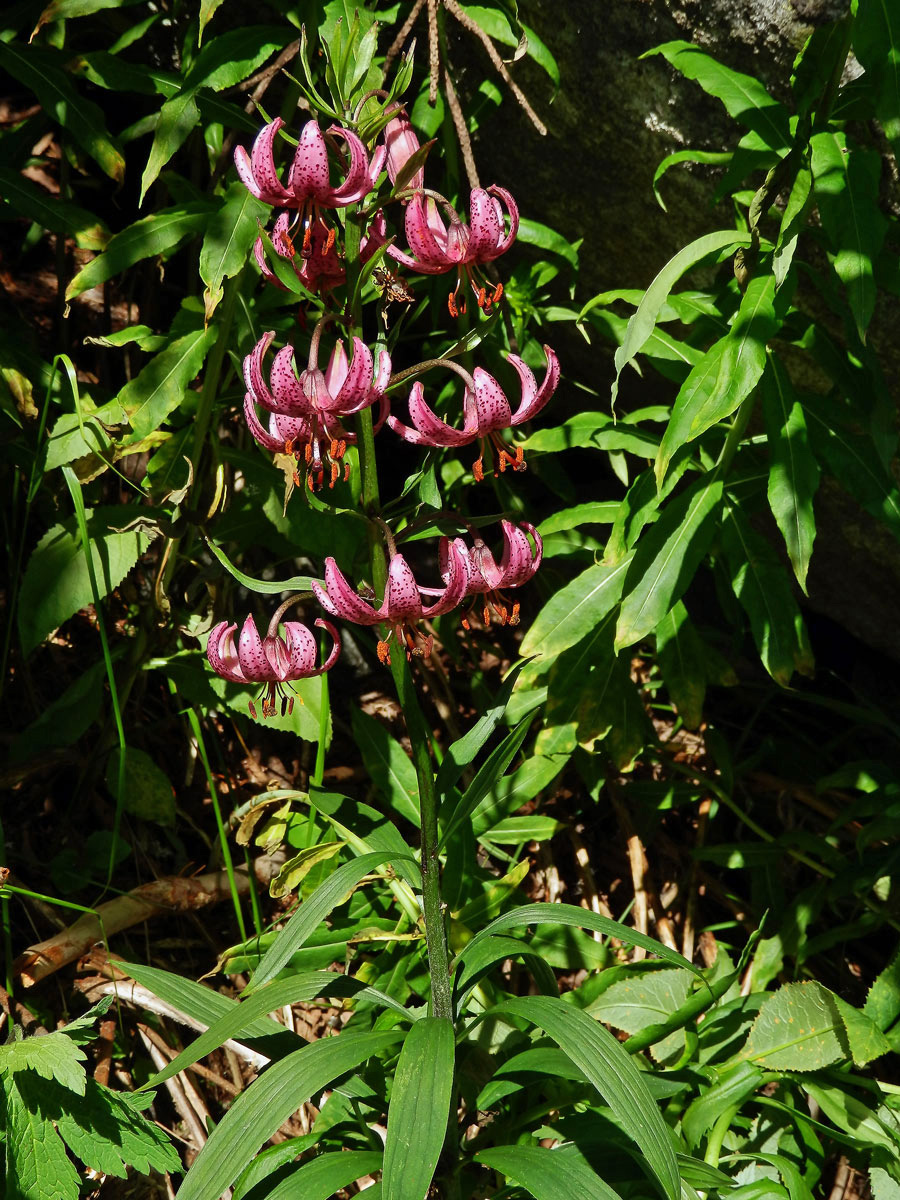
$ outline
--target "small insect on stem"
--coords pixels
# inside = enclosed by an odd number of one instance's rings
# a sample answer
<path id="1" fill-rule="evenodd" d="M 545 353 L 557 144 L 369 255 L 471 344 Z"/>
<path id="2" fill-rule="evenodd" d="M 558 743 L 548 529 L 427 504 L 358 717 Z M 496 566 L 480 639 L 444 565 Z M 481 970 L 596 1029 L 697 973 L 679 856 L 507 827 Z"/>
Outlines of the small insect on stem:
<path id="1" fill-rule="evenodd" d="M 414 301 L 416 295 L 409 286 L 406 280 L 382 266 L 374 267 L 372 275 L 375 285 L 383 297 L 386 303 L 410 303 Z"/>

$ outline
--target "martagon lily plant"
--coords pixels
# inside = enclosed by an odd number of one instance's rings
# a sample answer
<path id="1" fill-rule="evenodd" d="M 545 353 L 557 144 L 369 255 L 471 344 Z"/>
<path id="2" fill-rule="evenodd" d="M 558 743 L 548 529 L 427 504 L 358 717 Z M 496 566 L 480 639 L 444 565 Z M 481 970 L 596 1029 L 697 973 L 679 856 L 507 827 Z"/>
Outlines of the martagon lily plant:
<path id="1" fill-rule="evenodd" d="M 485 458 L 497 481 L 508 466 L 516 474 L 525 467 L 522 450 L 507 439 L 511 430 L 538 416 L 557 390 L 561 369 L 554 349 L 544 345 L 541 382 L 514 343 L 503 358 L 490 348 L 505 326 L 491 317 L 503 309 L 505 284 L 495 265 L 515 244 L 520 218 L 513 194 L 501 186 L 474 187 L 465 202 L 467 222 L 450 200 L 426 185 L 425 152 L 404 110 L 391 94 L 366 93 L 343 123 L 322 127 L 316 115 L 305 123 L 292 150 L 283 120 L 269 121 L 248 149 L 235 151 L 235 170 L 252 197 L 271 207 L 272 219 L 260 232 L 254 251 L 264 286 L 290 291 L 290 276 L 273 272 L 271 254 L 292 264 L 301 305 L 295 321 L 260 333 L 243 359 L 244 421 L 262 453 L 293 461 L 294 505 L 337 509 L 335 520 L 365 522 L 368 561 L 345 560 L 337 548 L 321 564 L 322 576 L 274 610 L 263 638 L 248 614 L 235 641 L 237 623 L 223 618 L 208 636 L 207 657 L 212 670 L 227 680 L 261 687 L 261 718 L 291 715 L 295 682 L 332 671 L 344 640 L 365 652 L 369 630 L 376 632 L 373 669 L 391 671 L 407 724 L 420 813 L 421 918 L 431 981 L 429 1012 L 444 1021 L 453 1013 L 445 908 L 441 897 L 438 808 L 429 724 L 420 706 L 413 669 L 425 675 L 449 638 L 475 636 L 480 625 L 516 626 L 522 617 L 520 595 L 540 568 L 543 549 L 540 533 L 528 521 L 499 515 L 499 550 L 485 520 L 400 494 L 393 480 L 399 455 L 418 465 L 476 442 L 475 481 L 485 480 Z M 401 267 L 413 277 L 456 273 L 446 305 L 460 337 L 478 323 L 477 351 L 433 356 L 434 339 L 419 363 L 410 337 L 399 337 L 417 281 L 395 276 Z M 342 628 L 319 616 L 313 622 L 331 641 L 322 651 L 307 624 L 282 620 L 287 609 L 300 601 L 321 609 Z M 424 395 L 446 370 L 462 382 L 442 396 L 441 416 Z M 379 474 L 380 449 L 391 458 L 391 500 L 383 504 Z M 478 305 L 467 315 L 463 288 L 472 290 Z M 518 396 L 511 402 L 504 389 L 517 380 Z M 409 409 L 409 426 L 390 408 Z M 538 361 L 540 349 L 532 342 L 528 354 Z M 405 367 L 394 371 L 399 347 Z M 401 229 L 409 250 L 397 245 Z"/>

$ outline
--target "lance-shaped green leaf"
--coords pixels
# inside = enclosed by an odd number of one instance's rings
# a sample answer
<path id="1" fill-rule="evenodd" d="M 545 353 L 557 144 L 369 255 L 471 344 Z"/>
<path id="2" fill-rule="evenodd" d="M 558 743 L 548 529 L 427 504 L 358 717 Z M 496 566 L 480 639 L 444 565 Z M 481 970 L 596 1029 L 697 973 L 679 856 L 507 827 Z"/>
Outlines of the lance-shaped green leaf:
<path id="1" fill-rule="evenodd" d="M 172 252 L 187 238 L 205 229 L 214 207 L 205 200 L 162 210 L 136 222 L 110 239 L 104 252 L 85 265 L 70 282 L 66 290 L 66 300 L 70 301 L 82 293 L 125 271 L 139 261 L 154 256 L 163 256 Z"/>
<path id="2" fill-rule="evenodd" d="M 681 1193 L 679 1173 L 669 1131 L 658 1110 L 641 1072 L 623 1047 L 603 1026 L 560 998 L 545 996 L 530 996 L 504 1001 L 488 1010 L 492 1016 L 510 1016 L 525 1020 L 542 1028 L 584 1074 L 608 1104 L 621 1125 L 627 1129 L 639 1148 L 643 1160 L 668 1200 L 679 1200 Z"/>
<path id="3" fill-rule="evenodd" d="M 447 748 L 436 777 L 435 786 L 438 797 L 444 796 L 456 784 L 466 766 L 473 761 L 477 753 L 499 726 L 510 699 L 514 686 L 526 662 L 519 662 L 508 673 L 493 703 L 488 707 L 475 725 L 464 735 Z"/>
<path id="4" fill-rule="evenodd" d="M 733 250 L 751 243 L 751 234 L 732 230 L 726 230 L 707 234 L 686 246 L 662 268 L 645 292 L 636 311 L 629 320 L 624 339 L 615 356 L 616 377 L 612 387 L 611 398 L 614 405 L 617 394 L 619 377 L 625 366 L 632 362 L 652 334 L 661 311 L 675 283 L 690 269 L 708 257 L 726 250 Z"/>
<path id="5" fill-rule="evenodd" d="M 320 1154 L 315 1158 L 304 1163 L 265 1192 L 266 1200 L 306 1200 L 329 1200 L 355 1181 L 380 1169 L 383 1157 L 378 1151 L 345 1150 Z M 254 1188 L 253 1195 L 260 1195 L 258 1189 Z"/>
<path id="6" fill-rule="evenodd" d="M 301 904 L 263 956 L 249 984 L 255 990 L 275 977 L 287 964 L 294 953 L 336 906 L 342 903 L 368 873 L 396 856 L 389 852 L 378 851 L 361 855 L 338 868 Z"/>
<path id="7" fill-rule="evenodd" d="M 878 204 L 881 170 L 881 157 L 878 152 L 849 145 L 843 133 L 823 132 L 812 137 L 812 167 L 815 184 L 815 193 L 823 228 L 829 239 L 834 268 L 845 287 L 848 302 L 861 340 L 865 341 L 866 331 L 875 306 L 876 292 L 874 261 L 881 249 L 887 225 Z"/>
<path id="8" fill-rule="evenodd" d="M 258 234 L 258 221 L 266 217 L 270 209 L 252 196 L 241 182 L 235 182 L 227 191 L 224 203 L 209 223 L 201 248 L 199 267 L 201 277 L 206 286 L 204 296 L 206 321 L 208 321 L 222 297 L 224 279 L 236 276 L 245 264 Z"/>
<path id="9" fill-rule="evenodd" d="M 816 531 L 813 502 L 820 475 L 818 464 L 810 446 L 803 408 L 794 390 L 788 371 L 777 356 L 772 356 L 769 367 L 762 379 L 762 406 L 770 453 L 768 492 L 769 505 L 785 541 L 789 558 L 800 586 L 806 593 L 806 579 Z"/>
<path id="10" fill-rule="evenodd" d="M 705 649 L 683 603 L 679 601 L 656 628 L 657 657 L 662 675 L 671 699 L 688 730 L 698 728 L 702 720 L 706 688 Z"/>
<path id="11" fill-rule="evenodd" d="M 728 505 L 722 521 L 721 541 L 732 587 L 749 618 L 751 629 L 763 664 L 772 677 L 783 686 L 787 686 L 795 670 L 806 675 L 812 674 L 814 663 L 803 619 L 792 593 L 788 576 L 774 551 L 767 541 L 752 528 L 744 515 L 735 504 Z"/>
<path id="12" fill-rule="evenodd" d="M 402 1037 L 402 1031 L 356 1034 L 346 1031 L 338 1037 L 319 1040 L 272 1064 L 251 1086 L 241 1093 L 212 1133 L 192 1166 L 179 1190 L 179 1200 L 218 1200 L 224 1190 L 231 1185 L 262 1144 L 307 1100 L 340 1076 L 358 1067 L 368 1058 L 385 1050 Z"/>
<path id="13" fill-rule="evenodd" d="M 804 164 L 798 170 L 782 215 L 780 227 L 773 255 L 772 267 L 777 289 L 781 287 L 788 275 L 800 234 L 805 224 L 806 213 L 812 197 L 813 180 L 810 168 Z"/>
<path id="14" fill-rule="evenodd" d="M 714 1085 L 691 1102 L 684 1115 L 682 1128 L 689 1147 L 694 1148 L 699 1144 L 704 1134 L 715 1122 L 722 1113 L 731 1107 L 739 1108 L 760 1086 L 775 1076 L 766 1075 L 757 1067 L 746 1060 L 723 1072 Z"/>
<path id="15" fill-rule="evenodd" d="M 791 143 L 789 113 L 781 103 L 774 99 L 756 78 L 733 70 L 720 63 L 693 44 L 678 39 L 656 47 L 641 56 L 645 58 L 659 54 L 687 78 L 696 81 L 704 91 L 720 100 L 732 118 L 753 131 L 773 150 L 787 149 Z"/>
<path id="16" fill-rule="evenodd" d="M 895 156 L 900 160 L 900 14 L 892 0 L 859 0 L 853 31 L 853 50 L 865 69 L 866 78 L 872 78 L 876 87 L 876 112 L 886 134 L 893 144 Z"/>
<path id="17" fill-rule="evenodd" d="M 283 49 L 286 39 L 283 27 L 245 25 L 224 33 L 205 43 L 190 69 L 185 80 L 185 87 L 193 90 L 202 86 L 217 91 L 236 86 L 248 77 L 277 50 Z"/>
<path id="18" fill-rule="evenodd" d="M 619 1200 L 618 1194 L 600 1179 L 587 1163 L 572 1153 L 526 1145 L 497 1146 L 478 1152 L 475 1157 L 477 1161 L 506 1176 L 508 1180 L 523 1187 L 537 1200 Z"/>
<path id="19" fill-rule="evenodd" d="M 97 251 L 102 250 L 110 239 L 109 230 L 99 217 L 75 204 L 51 195 L 14 170 L 0 166 L 0 194 L 4 203 L 17 215 L 36 222 L 47 230 L 71 237 L 80 248 Z"/>
<path id="20" fill-rule="evenodd" d="M 160 110 L 148 159 L 142 176 L 139 205 L 142 205 L 148 190 L 166 164 L 177 151 L 200 121 L 200 115 L 194 95 L 194 89 L 187 89 L 164 103 Z"/>
<path id="21" fill-rule="evenodd" d="M 396 814 L 417 825 L 419 821 L 419 798 L 417 778 L 415 768 L 408 754 L 388 730 L 373 717 L 355 707 L 350 715 L 354 737 L 362 755 L 364 763 L 374 783 Z"/>
<path id="22" fill-rule="evenodd" d="M 642 537 L 628 568 L 616 632 L 616 648 L 620 649 L 633 644 L 654 630 L 685 592 L 711 543 L 717 527 L 723 489 L 721 480 L 712 475 L 704 475 L 670 502 L 655 525 Z"/>
<path id="23" fill-rule="evenodd" d="M 275 581 L 259 580 L 247 575 L 234 566 L 222 550 L 209 537 L 205 537 L 205 541 L 211 552 L 224 568 L 244 587 L 256 593 L 266 595 L 279 595 L 287 592 L 310 591 L 310 587 L 313 577 L 305 576 L 293 577 L 287 580 Z"/>
<path id="24" fill-rule="evenodd" d="M 9 41 L 0 43 L 0 66 L 36 95 L 46 113 L 69 133 L 100 166 L 106 175 L 120 183 L 124 175 L 125 165 L 122 153 L 108 133 L 103 112 L 96 104 L 83 98 L 72 85 L 69 74 L 61 67 L 66 57 L 59 52 Z"/>
<path id="25" fill-rule="evenodd" d="M 526 634 L 520 649 L 522 657 L 539 656 L 548 661 L 582 640 L 616 605 L 622 593 L 631 557 L 627 556 L 613 564 L 600 563 L 589 567 L 554 595 L 545 605 Z"/>
<path id="26" fill-rule="evenodd" d="M 453 1088 L 455 1044 L 453 1026 L 449 1018 L 425 1017 L 415 1022 L 406 1037 L 395 1072 L 387 1121 L 382 1182 L 384 1200 L 407 1200 L 425 1196 L 430 1187 L 446 1134 Z"/>
<path id="27" fill-rule="evenodd" d="M 774 305 L 775 280 L 773 275 L 760 275 L 750 281 L 730 331 L 716 343 L 691 371 L 678 393 L 670 420 L 658 451 L 655 470 L 658 485 L 663 482 L 670 461 L 677 450 L 732 414 L 757 385 L 765 368 L 767 344 L 778 328 Z"/>
<path id="28" fill-rule="evenodd" d="M 534 713 L 529 713 L 485 760 L 449 817 L 440 840 L 440 845 L 445 844 L 459 827 L 474 814 L 487 795 L 499 782 L 520 748 L 532 722 Z"/>
<path id="29" fill-rule="evenodd" d="M 816 452 L 827 464 L 832 473 L 866 511 L 883 521 L 895 536 L 900 540 L 900 494 L 892 476 L 883 462 L 871 436 L 851 428 L 852 411 L 827 397 L 817 396 L 803 402 L 803 410 L 812 444 Z"/>
<path id="30" fill-rule="evenodd" d="M 137 437 L 145 437 L 158 428 L 166 418 L 183 400 L 188 386 L 197 376 L 209 350 L 216 339 L 217 331 L 213 326 L 205 330 L 195 330 L 178 339 L 157 355 L 119 392 L 117 399 L 127 416 Z"/>

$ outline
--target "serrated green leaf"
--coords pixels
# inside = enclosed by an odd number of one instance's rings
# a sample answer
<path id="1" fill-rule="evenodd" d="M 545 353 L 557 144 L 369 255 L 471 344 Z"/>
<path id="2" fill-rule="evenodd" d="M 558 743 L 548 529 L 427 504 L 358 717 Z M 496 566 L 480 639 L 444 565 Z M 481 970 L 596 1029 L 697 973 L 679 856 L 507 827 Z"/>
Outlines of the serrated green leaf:
<path id="1" fill-rule="evenodd" d="M 863 1011 L 882 1031 L 886 1031 L 900 1016 L 900 950 L 898 950 L 885 968 L 877 977 L 869 989 Z"/>
<path id="2" fill-rule="evenodd" d="M 319 1040 L 272 1064 L 251 1086 L 241 1093 L 216 1127 L 189 1171 L 179 1191 L 179 1200 L 218 1200 L 223 1190 L 232 1184 L 247 1162 L 265 1141 L 307 1100 L 336 1079 L 392 1045 L 402 1037 L 402 1031 L 356 1034 L 345 1031 L 336 1037 Z"/>
<path id="3" fill-rule="evenodd" d="M 3 201 L 17 215 L 36 222 L 49 231 L 71 237 L 79 248 L 98 251 L 102 250 L 110 239 L 110 233 L 104 222 L 94 214 L 69 201 L 51 195 L 12 169 L 0 166 L 0 192 Z"/>
<path id="4" fill-rule="evenodd" d="M 852 1006 L 837 996 L 833 996 L 845 1028 L 851 1057 L 856 1066 L 864 1066 L 892 1050 L 891 1043 L 873 1019 L 864 1012 Z"/>
<path id="5" fill-rule="evenodd" d="M 453 1025 L 448 1018 L 425 1017 L 414 1024 L 406 1036 L 396 1069 L 388 1114 L 383 1166 L 382 1185 L 385 1200 L 408 1200 L 427 1195 L 446 1135 L 453 1087 L 455 1048 Z"/>
<path id="6" fill-rule="evenodd" d="M 658 484 L 662 484 L 670 462 L 676 451 L 731 415 L 755 388 L 763 373 L 766 362 L 766 347 L 778 328 L 775 312 L 775 280 L 773 275 L 759 275 L 750 280 L 729 333 L 717 342 L 691 371 L 679 392 L 656 459 L 655 471 Z"/>
<path id="7" fill-rule="evenodd" d="M 258 234 L 258 220 L 266 218 L 271 209 L 254 198 L 241 182 L 232 185 L 226 194 L 224 203 L 209 222 L 201 249 L 199 268 L 201 277 L 206 286 L 204 296 L 206 321 L 208 322 L 222 295 L 223 281 L 238 274 L 245 264 Z"/>
<path id="8" fill-rule="evenodd" d="M 129 1098 L 89 1079 L 84 1099 L 81 1103 L 66 1108 L 56 1119 L 58 1131 L 73 1153 L 94 1170 L 122 1178 L 126 1178 L 129 1166 L 144 1174 L 154 1170 L 161 1172 L 177 1172 L 181 1170 L 180 1156 L 162 1129 L 142 1115 Z"/>
<path id="9" fill-rule="evenodd" d="M 360 709 L 354 708 L 351 714 L 353 734 L 371 778 L 394 812 L 418 826 L 419 820 L 419 802 L 418 783 L 415 768 L 408 754 L 383 725 Z"/>
<path id="10" fill-rule="evenodd" d="M 22 1071 L 30 1071 L 44 1079 L 54 1080 L 63 1087 L 83 1097 L 85 1090 L 85 1069 L 83 1063 L 87 1057 L 74 1041 L 61 1032 L 27 1037 L 0 1047 L 0 1074 L 10 1076 Z"/>
<path id="11" fill-rule="evenodd" d="M 101 455 L 108 451 L 112 443 L 102 423 L 89 413 L 64 413 L 57 420 L 47 436 L 43 466 L 45 473 L 90 454 Z"/>
<path id="12" fill-rule="evenodd" d="M 61 53 L 35 46 L 26 46 L 10 41 L 0 43 L 0 66 L 37 96 L 45 112 L 72 136 L 100 166 L 106 175 L 120 183 L 124 175 L 125 165 L 122 153 L 107 131 L 103 112 L 97 105 L 84 99 L 76 90 L 60 64 L 65 60 Z"/>
<path id="13" fill-rule="evenodd" d="M 168 415 L 177 408 L 184 398 L 188 386 L 197 376 L 209 351 L 219 334 L 216 328 L 212 326 L 205 330 L 195 330 L 176 340 L 158 354 L 118 393 L 117 400 L 126 414 L 137 437 L 145 437 L 159 428 Z"/>
<path id="14" fill-rule="evenodd" d="M 723 492 L 722 481 L 713 475 L 704 475 L 667 505 L 656 524 L 642 536 L 627 571 L 615 638 L 616 650 L 632 645 L 653 631 L 688 588 L 716 533 Z"/>
<path id="15" fill-rule="evenodd" d="M 616 605 L 622 592 L 630 561 L 629 555 L 614 564 L 599 563 L 589 567 L 554 595 L 542 609 L 523 639 L 520 651 L 523 658 L 538 655 L 550 660 L 576 644 L 600 624 Z"/>
<path id="16" fill-rule="evenodd" d="M 74 517 L 48 530 L 32 552 L 24 574 L 18 608 L 18 625 L 24 653 L 29 654 L 51 632 L 93 600 L 87 562 Z M 90 511 L 88 522 L 94 570 L 101 598 L 118 586 L 137 561 L 150 541 L 146 535 L 133 532 L 119 533 L 110 531 L 107 523 L 122 520 L 122 508 L 103 508 Z"/>
<path id="17" fill-rule="evenodd" d="M 648 1026 L 662 1023 L 687 1000 L 693 977 L 691 973 L 683 969 L 670 969 L 630 970 L 625 978 L 613 983 L 592 1002 L 588 1010 L 590 1014 L 629 1034 L 639 1033 Z M 671 1065 L 684 1053 L 685 1037 L 683 1030 L 674 1032 L 651 1047 L 653 1058 L 662 1065 Z"/>
<path id="18" fill-rule="evenodd" d="M 70 282 L 66 290 L 67 301 L 119 274 L 143 259 L 171 252 L 186 238 L 204 229 L 209 221 L 212 207 L 206 200 L 161 210 L 136 222 L 110 239 L 104 252 L 85 265 Z"/>
<path id="19" fill-rule="evenodd" d="M 849 1053 L 846 1032 L 832 994 L 818 982 L 809 982 L 786 984 L 765 1001 L 756 1018 L 739 1058 L 773 1070 L 806 1071 L 818 1070 L 847 1057 Z"/>
<path id="20" fill-rule="evenodd" d="M 475 1156 L 478 1162 L 504 1175 L 509 1180 L 525 1188 L 537 1200 L 619 1200 L 618 1194 L 600 1179 L 586 1163 L 569 1154 L 534 1146 L 517 1145 L 494 1147 L 480 1151 Z"/>
<path id="21" fill-rule="evenodd" d="M 79 1178 L 52 1123 L 41 1116 L 32 1104 L 26 1104 L 14 1082 L 4 1082 L 6 1164 L 4 1197 L 8 1200 L 77 1200 L 79 1193 Z"/>
<path id="22" fill-rule="evenodd" d="M 784 539 L 796 578 L 805 594 L 807 574 L 816 532 L 813 499 L 819 483 L 819 467 L 810 447 L 802 405 L 795 393 L 788 372 L 777 356 L 772 356 L 770 368 L 763 376 L 761 392 L 763 414 L 769 443 L 770 463 L 768 486 L 769 505 Z"/>
<path id="23" fill-rule="evenodd" d="M 559 998 L 547 996 L 528 996 L 504 1001 L 488 1010 L 492 1016 L 507 1015 L 523 1019 L 542 1028 L 584 1074 L 608 1104 L 623 1127 L 627 1129 L 641 1151 L 643 1160 L 669 1200 L 679 1200 L 681 1193 L 679 1174 L 668 1130 L 635 1062 L 609 1032 L 583 1012 Z"/>

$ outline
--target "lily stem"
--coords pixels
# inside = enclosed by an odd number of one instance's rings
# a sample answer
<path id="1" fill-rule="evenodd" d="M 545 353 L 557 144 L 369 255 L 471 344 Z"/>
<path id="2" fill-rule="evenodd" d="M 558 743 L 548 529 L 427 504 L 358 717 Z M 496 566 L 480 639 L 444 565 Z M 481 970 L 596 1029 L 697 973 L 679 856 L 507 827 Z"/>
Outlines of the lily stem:
<path id="1" fill-rule="evenodd" d="M 399 701 L 406 721 L 417 778 L 420 802 L 421 868 L 423 884 L 422 907 L 431 984 L 430 1011 L 433 1016 L 452 1019 L 452 998 L 447 937 L 440 891 L 437 798 L 431 761 L 429 732 L 402 645 L 393 646 L 391 669 Z M 356 423 L 363 509 L 369 518 L 378 518 L 381 508 L 371 409 L 357 413 Z M 387 578 L 387 563 L 378 525 L 373 520 L 368 526 L 368 542 L 373 586 L 378 596 L 383 596 Z M 348 215 L 345 241 L 348 296 L 353 296 L 359 268 L 360 225 Z M 349 315 L 354 329 L 360 329 L 362 316 L 358 309 Z"/>

